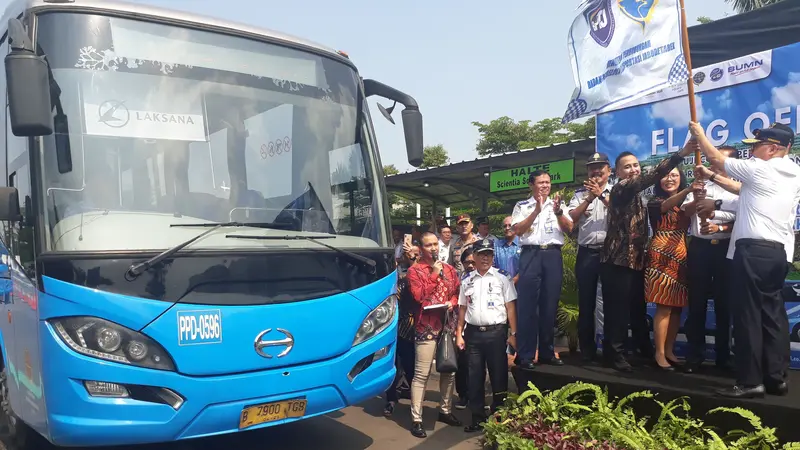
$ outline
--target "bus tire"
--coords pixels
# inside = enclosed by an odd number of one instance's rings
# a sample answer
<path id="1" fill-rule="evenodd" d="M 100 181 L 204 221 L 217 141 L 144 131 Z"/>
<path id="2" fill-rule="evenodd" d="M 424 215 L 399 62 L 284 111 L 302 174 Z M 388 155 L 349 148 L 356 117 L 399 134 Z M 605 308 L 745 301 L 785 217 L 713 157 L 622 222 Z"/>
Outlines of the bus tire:
<path id="1" fill-rule="evenodd" d="M 29 450 L 47 448 L 43 446 L 44 440 L 41 436 L 16 416 L 11 407 L 7 386 L 8 380 L 7 371 L 4 366 L 0 374 L 0 435 L 2 440 L 6 445 L 8 450 Z"/>

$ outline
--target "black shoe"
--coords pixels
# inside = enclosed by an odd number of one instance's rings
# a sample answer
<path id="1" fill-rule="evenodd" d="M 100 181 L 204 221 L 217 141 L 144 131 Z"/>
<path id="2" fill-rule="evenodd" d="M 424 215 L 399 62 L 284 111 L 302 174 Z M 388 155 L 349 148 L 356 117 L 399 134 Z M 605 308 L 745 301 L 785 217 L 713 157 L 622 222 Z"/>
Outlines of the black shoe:
<path id="1" fill-rule="evenodd" d="M 681 367 L 681 371 L 685 373 L 690 374 L 697 372 L 700 370 L 701 363 L 695 362 L 687 362 L 686 364 Z"/>
<path id="2" fill-rule="evenodd" d="M 610 362 L 608 365 L 615 370 L 620 372 L 627 373 L 631 373 L 633 370 L 631 365 L 624 359 L 618 359 Z"/>
<path id="3" fill-rule="evenodd" d="M 669 365 L 673 367 L 678 368 L 682 367 L 684 364 L 676 360 L 673 360 L 669 358 L 665 358 Z"/>
<path id="4" fill-rule="evenodd" d="M 563 360 L 555 358 L 549 358 L 551 359 L 540 360 L 538 364 L 542 364 L 554 366 L 563 366 L 564 364 Z"/>
<path id="5" fill-rule="evenodd" d="M 462 422 L 457 419 L 452 413 L 446 414 L 444 414 L 440 412 L 439 414 L 438 421 L 446 424 L 452 426 L 461 426 Z"/>
<path id="6" fill-rule="evenodd" d="M 520 363 L 518 366 L 519 369 L 524 370 L 534 370 L 535 366 L 532 361 L 525 361 Z"/>
<path id="7" fill-rule="evenodd" d="M 425 431 L 421 422 L 414 422 L 411 428 L 411 434 L 418 438 L 423 438 L 427 437 L 427 435 Z"/>
<path id="8" fill-rule="evenodd" d="M 462 410 L 467 408 L 468 404 L 468 399 L 465 395 L 464 397 L 459 396 L 459 400 L 455 403 L 454 407 L 459 410 Z"/>
<path id="9" fill-rule="evenodd" d="M 662 366 L 656 361 L 654 361 L 654 365 L 657 370 L 661 372 L 675 372 L 675 367 L 671 365 L 663 366 Z"/>
<path id="10" fill-rule="evenodd" d="M 470 433 L 479 432 L 483 431 L 483 425 L 480 423 L 474 423 L 464 428 L 464 431 Z"/>
<path id="11" fill-rule="evenodd" d="M 717 394 L 724 397 L 737 399 L 744 398 L 763 398 L 765 393 L 764 385 L 753 386 L 749 387 L 735 385 L 731 388 L 717 391 Z"/>
<path id="12" fill-rule="evenodd" d="M 586 352 L 586 353 L 582 352 L 582 354 L 581 359 L 582 363 L 587 364 L 593 363 L 596 359 L 597 356 L 595 351 L 595 353 Z"/>
<path id="13" fill-rule="evenodd" d="M 766 393 L 771 395 L 784 396 L 788 394 L 788 385 L 785 381 L 777 384 L 765 384 L 766 389 Z"/>
<path id="14" fill-rule="evenodd" d="M 395 408 L 395 402 L 389 402 L 388 401 L 384 409 L 383 414 L 385 417 L 389 417 L 392 415 Z"/>

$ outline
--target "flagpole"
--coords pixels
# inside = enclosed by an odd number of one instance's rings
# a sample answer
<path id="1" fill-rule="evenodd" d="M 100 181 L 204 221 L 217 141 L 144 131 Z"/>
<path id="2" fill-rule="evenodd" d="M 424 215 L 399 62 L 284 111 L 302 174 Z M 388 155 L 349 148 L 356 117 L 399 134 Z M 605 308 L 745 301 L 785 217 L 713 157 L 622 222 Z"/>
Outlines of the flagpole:
<path id="1" fill-rule="evenodd" d="M 696 106 L 693 76 L 693 72 L 690 51 L 690 46 L 684 0 L 679 0 L 681 17 L 681 31 L 685 61 L 688 69 L 688 77 L 687 84 L 691 122 L 697 122 Z M 702 160 L 699 148 L 695 152 L 695 166 L 700 165 Z M 702 225 L 707 222 L 707 217 L 700 217 Z"/>
<path id="2" fill-rule="evenodd" d="M 679 0 L 681 12 L 681 30 L 685 60 L 688 70 L 689 77 L 687 82 L 691 122 L 697 122 L 694 86 L 693 80 L 689 38 L 688 33 L 688 29 L 684 4 L 684 0 Z M 695 152 L 695 164 L 699 165 L 701 161 L 701 153 L 698 148 Z"/>

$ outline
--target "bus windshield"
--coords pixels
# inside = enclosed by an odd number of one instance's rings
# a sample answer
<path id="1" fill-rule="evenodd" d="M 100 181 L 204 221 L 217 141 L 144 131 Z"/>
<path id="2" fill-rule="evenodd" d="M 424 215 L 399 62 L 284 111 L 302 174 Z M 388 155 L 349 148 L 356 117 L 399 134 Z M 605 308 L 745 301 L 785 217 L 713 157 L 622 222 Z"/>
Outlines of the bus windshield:
<path id="1" fill-rule="evenodd" d="M 40 208 L 46 227 L 46 251 L 164 250 L 186 240 L 203 229 L 171 226 L 190 223 L 251 222 L 275 224 L 275 228 L 222 229 L 194 243 L 190 249 L 320 248 L 305 239 L 229 239 L 226 234 L 297 236 L 302 235 L 335 235 L 324 242 L 337 247 L 388 247 L 371 123 L 356 70 L 343 62 L 305 50 L 213 32 L 117 17 L 56 12 L 43 14 L 37 18 L 37 47 L 47 58 L 61 95 L 53 95 L 56 116 L 61 108 L 68 121 L 68 139 L 57 139 L 55 135 L 43 137 L 36 179 L 40 184 Z M 57 154 L 68 140 L 72 165 L 71 170 L 59 169 Z"/>

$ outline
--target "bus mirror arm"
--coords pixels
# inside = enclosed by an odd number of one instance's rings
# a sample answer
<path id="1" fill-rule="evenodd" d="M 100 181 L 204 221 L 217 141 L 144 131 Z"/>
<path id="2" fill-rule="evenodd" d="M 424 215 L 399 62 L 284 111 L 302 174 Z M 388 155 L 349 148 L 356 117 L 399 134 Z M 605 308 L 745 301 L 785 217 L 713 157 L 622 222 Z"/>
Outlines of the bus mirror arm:
<path id="1" fill-rule="evenodd" d="M 402 112 L 402 116 L 407 153 L 408 161 L 412 166 L 417 167 L 421 165 L 423 157 L 423 129 L 422 116 L 417 103 L 414 98 L 398 90 L 377 81 L 366 78 L 363 82 L 366 97 L 377 95 L 402 104 L 406 107 Z"/>
<path id="2" fill-rule="evenodd" d="M 8 21 L 10 53 L 5 56 L 5 69 L 6 73 L 10 123 L 12 131 L 15 136 L 28 137 L 35 137 L 49 135 L 53 133 L 53 122 L 49 71 L 47 63 L 43 57 L 37 55 L 21 21 L 13 17 Z"/>

